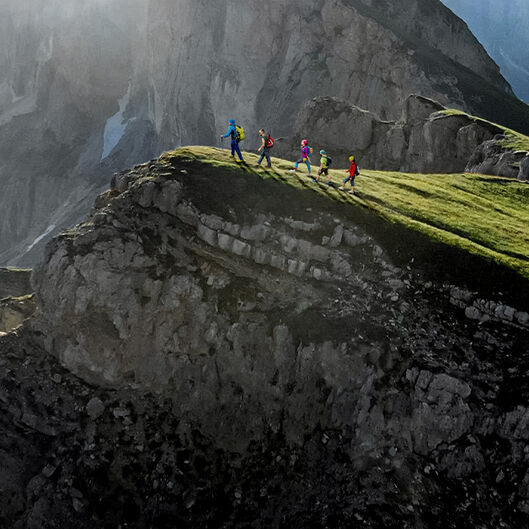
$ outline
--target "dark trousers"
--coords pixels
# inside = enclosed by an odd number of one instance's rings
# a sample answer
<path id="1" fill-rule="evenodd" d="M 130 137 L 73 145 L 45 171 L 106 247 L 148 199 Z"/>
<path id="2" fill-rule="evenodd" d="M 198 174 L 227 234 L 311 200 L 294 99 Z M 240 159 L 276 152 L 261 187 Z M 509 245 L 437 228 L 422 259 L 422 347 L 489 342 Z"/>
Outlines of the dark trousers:
<path id="1" fill-rule="evenodd" d="M 265 157 L 266 157 L 268 167 L 271 167 L 271 160 L 269 148 L 265 147 L 262 151 L 261 155 L 257 163 L 259 165 L 260 165 Z"/>
<path id="2" fill-rule="evenodd" d="M 239 143 L 236 139 L 232 139 L 231 142 L 231 150 L 232 156 L 234 156 L 236 152 L 242 162 L 243 158 L 239 147 Z"/>

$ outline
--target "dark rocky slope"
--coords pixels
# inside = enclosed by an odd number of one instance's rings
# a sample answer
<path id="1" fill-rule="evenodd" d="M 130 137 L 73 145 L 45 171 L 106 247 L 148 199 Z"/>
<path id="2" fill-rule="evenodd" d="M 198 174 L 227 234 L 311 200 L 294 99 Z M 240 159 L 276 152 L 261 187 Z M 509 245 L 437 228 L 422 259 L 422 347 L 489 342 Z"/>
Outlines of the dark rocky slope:
<path id="1" fill-rule="evenodd" d="M 115 190 L 100 198 L 89 221 L 53 240 L 33 277 L 40 311 L 28 326 L 0 340 L 2 498 L 2 525 L 18 528 L 195 527 L 377 527 L 519 528 L 529 522 L 529 466 L 526 455 L 529 386 L 525 356 L 529 325 L 526 303 L 529 286 L 516 275 L 387 223 L 366 212 L 236 170 L 206 166 L 182 155 L 169 155 L 121 175 Z"/>
<path id="2" fill-rule="evenodd" d="M 254 146 L 253 132 L 263 125 L 279 136 L 291 134 L 294 118 L 304 102 L 318 96 L 334 96 L 372 111 L 384 119 L 397 119 L 404 99 L 414 92 L 521 129 L 529 126 L 528 109 L 515 99 L 497 67 L 462 22 L 437 0 L 386 0 L 375 7 L 361 0 L 268 1 L 193 1 L 94 0 L 66 8 L 58 0 L 17 2 L 9 0 L 0 5 L 0 182 L 3 192 L 0 198 L 0 264 L 35 264 L 48 238 L 82 219 L 96 196 L 114 171 L 149 158 L 166 149 L 181 144 L 215 144 L 229 117 L 237 116 L 251 134 L 246 146 Z"/>

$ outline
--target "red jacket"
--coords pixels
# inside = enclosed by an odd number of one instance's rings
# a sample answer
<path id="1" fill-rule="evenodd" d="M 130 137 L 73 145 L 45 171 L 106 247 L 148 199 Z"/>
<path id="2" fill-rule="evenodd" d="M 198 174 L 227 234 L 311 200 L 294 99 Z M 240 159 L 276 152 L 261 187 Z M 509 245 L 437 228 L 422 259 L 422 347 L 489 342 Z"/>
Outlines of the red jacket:
<path id="1" fill-rule="evenodd" d="M 357 166 L 355 161 L 353 161 L 352 163 L 351 161 L 350 169 L 347 171 L 351 177 L 354 177 L 357 169 Z"/>

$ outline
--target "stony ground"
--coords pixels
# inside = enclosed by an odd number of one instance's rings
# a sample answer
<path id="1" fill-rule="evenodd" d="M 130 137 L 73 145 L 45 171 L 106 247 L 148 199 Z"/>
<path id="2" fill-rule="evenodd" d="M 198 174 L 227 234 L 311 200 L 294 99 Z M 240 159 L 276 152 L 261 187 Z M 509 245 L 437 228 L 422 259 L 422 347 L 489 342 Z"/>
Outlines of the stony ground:
<path id="1" fill-rule="evenodd" d="M 520 528 L 529 524 L 529 378 L 527 374 L 528 315 L 524 306 L 528 285 L 502 269 L 387 223 L 367 212 L 243 172 L 208 167 L 190 158 L 154 161 L 119 177 L 115 191 L 100 199 L 90 221 L 54 241 L 36 275 L 38 314 L 17 331 L 0 339 L 0 526 L 18 528 L 267 528 L 271 527 Z M 488 281 L 503 274 L 509 280 Z"/>

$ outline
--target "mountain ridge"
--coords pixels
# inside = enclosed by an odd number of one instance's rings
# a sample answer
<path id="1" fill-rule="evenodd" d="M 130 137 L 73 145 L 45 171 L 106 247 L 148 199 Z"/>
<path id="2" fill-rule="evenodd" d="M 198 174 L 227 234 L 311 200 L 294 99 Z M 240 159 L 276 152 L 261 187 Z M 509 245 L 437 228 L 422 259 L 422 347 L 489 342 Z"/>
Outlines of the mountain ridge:
<path id="1" fill-rule="evenodd" d="M 407 12 L 400 0 L 384 4 L 410 31 L 421 43 L 414 52 L 387 24 L 360 14 L 371 8 L 368 2 L 335 2 L 317 0 L 307 9 L 306 2 L 273 2 L 266 6 L 254 0 L 241 6 L 229 0 L 215 3 L 163 2 L 151 5 L 138 1 L 88 2 L 79 17 L 74 9 L 33 1 L 22 6 L 13 2 L 3 3 L 2 57 L 0 75 L 0 119 L 2 136 L 0 180 L 5 190 L 1 198 L 0 255 L 3 262 L 33 264 L 42 245 L 26 255 L 26 248 L 52 227 L 48 237 L 84 217 L 91 202 L 116 170 L 138 163 L 180 144 L 215 144 L 228 118 L 235 115 L 250 131 L 264 126 L 280 136 L 291 131 L 296 112 L 306 100 L 316 96 L 334 95 L 384 116 L 396 114 L 400 102 L 411 93 L 421 93 L 467 110 L 484 109 L 502 119 L 509 115 L 522 120 L 522 107 L 506 92 L 507 88 L 496 67 L 463 24 L 437 1 L 430 0 L 426 11 L 422 2 L 409 3 Z M 29 36 L 26 47 L 16 47 L 19 32 Z M 452 59 L 432 49 L 438 42 Z M 429 55 L 418 60 L 421 49 L 430 48 Z M 16 64 L 27 65 L 21 72 L 13 71 Z M 415 18 L 405 20 L 412 7 Z"/>

